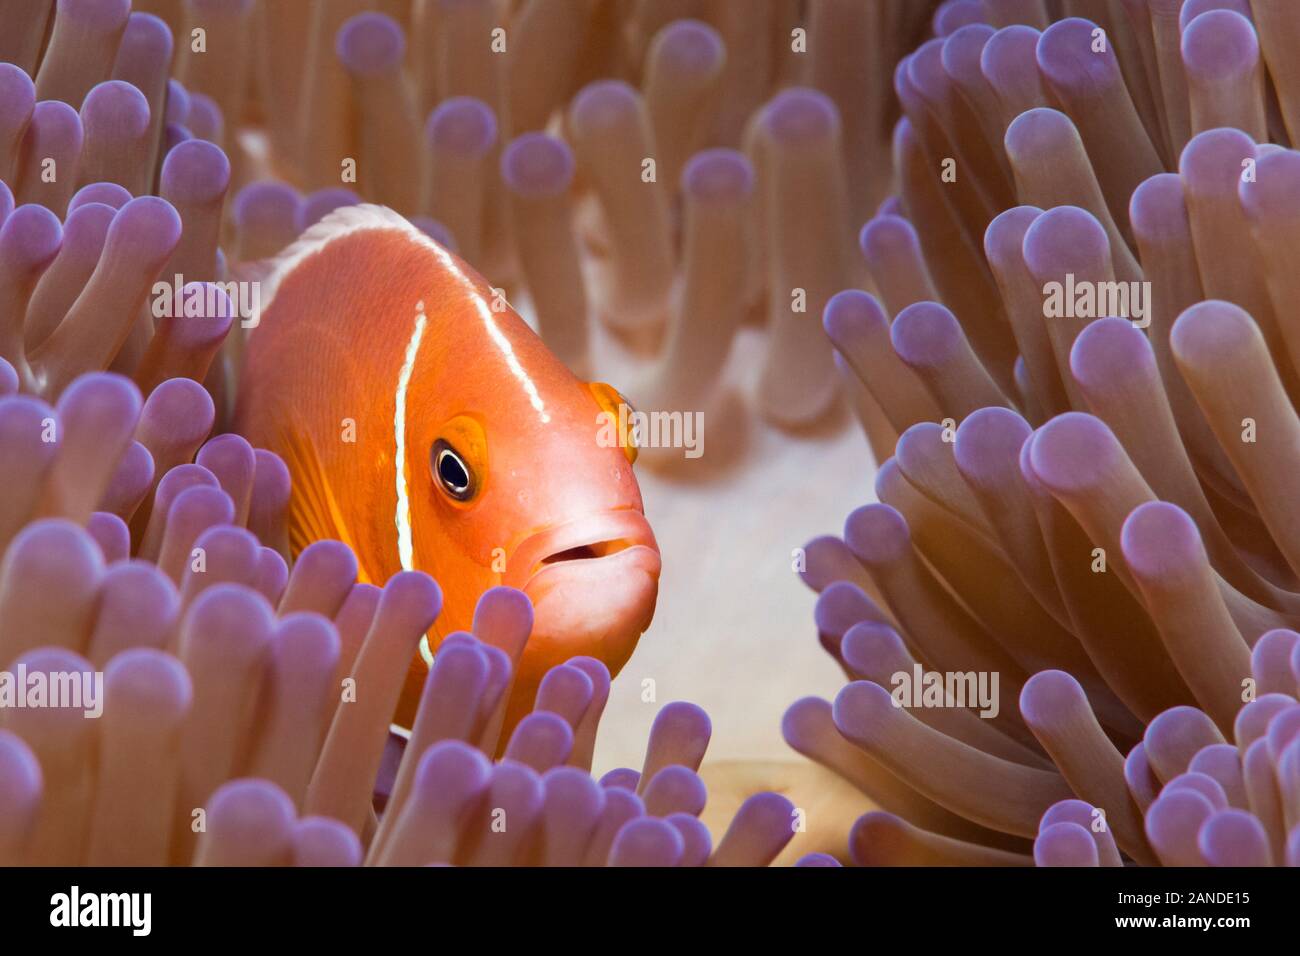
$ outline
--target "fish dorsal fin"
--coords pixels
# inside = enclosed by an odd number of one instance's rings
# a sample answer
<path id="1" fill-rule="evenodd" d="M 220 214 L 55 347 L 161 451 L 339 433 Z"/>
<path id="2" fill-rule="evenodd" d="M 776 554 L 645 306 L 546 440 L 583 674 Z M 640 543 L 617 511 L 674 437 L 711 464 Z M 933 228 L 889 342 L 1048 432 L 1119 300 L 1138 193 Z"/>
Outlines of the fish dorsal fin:
<path id="1" fill-rule="evenodd" d="M 358 578 L 361 583 L 371 583 L 365 569 L 362 555 L 351 536 L 345 519 L 314 444 L 307 434 L 282 428 L 279 444 L 291 474 L 293 485 L 289 505 L 289 534 L 291 550 L 295 557 L 310 544 L 319 540 L 337 540 L 347 545 L 358 558 Z"/>
<path id="2" fill-rule="evenodd" d="M 269 308 L 284 277 L 294 270 L 302 261 L 324 248 L 335 240 L 359 231 L 382 229 L 402 231 L 417 241 L 442 248 L 399 213 L 387 207 L 371 204 L 360 204 L 336 208 L 318 222 L 309 227 L 296 239 L 273 257 L 242 267 L 258 272 L 261 283 L 261 308 L 263 312 Z"/>

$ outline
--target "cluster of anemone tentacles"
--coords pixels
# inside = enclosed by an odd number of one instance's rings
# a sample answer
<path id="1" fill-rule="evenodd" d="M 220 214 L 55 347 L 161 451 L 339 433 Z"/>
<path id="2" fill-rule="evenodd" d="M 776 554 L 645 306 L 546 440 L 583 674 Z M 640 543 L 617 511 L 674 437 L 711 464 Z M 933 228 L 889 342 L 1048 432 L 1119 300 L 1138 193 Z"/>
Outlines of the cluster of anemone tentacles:
<path id="1" fill-rule="evenodd" d="M 329 55 L 314 74 L 293 58 L 267 55 L 269 16 L 301 16 L 307 5 L 208 1 L 145 3 L 165 20 L 118 0 L 40 0 L 7 7 L 0 54 L 0 585 L 0 667 L 8 694 L 103 677 L 103 696 L 82 706 L 6 705 L 0 712 L 0 864 L 460 864 L 763 865 L 793 837 L 794 807 L 777 793 L 751 795 L 715 844 L 699 819 L 707 794 L 697 772 L 712 730 L 701 709 L 679 701 L 659 708 L 642 767 L 591 776 L 592 750 L 610 679 L 601 663 L 579 657 L 551 671 L 530 714 L 502 741 L 502 707 L 531 625 L 531 609 L 521 592 L 498 588 L 483 594 L 471 633 L 448 636 L 437 656 L 410 739 L 397 746 L 388 725 L 410 658 L 441 609 L 440 591 L 427 575 L 404 572 L 379 587 L 359 581 L 356 557 L 338 542 L 319 542 L 290 561 L 284 525 L 290 478 L 282 461 L 219 428 L 240 349 L 239 304 L 228 295 L 226 262 L 268 256 L 354 193 L 333 187 L 304 197 L 287 184 L 256 183 L 256 157 L 240 138 L 250 115 L 264 111 L 278 145 L 293 144 L 298 126 L 280 113 L 290 101 L 265 92 L 284 84 L 344 94 L 301 114 L 330 125 L 352 114 L 346 62 L 365 75 L 384 51 L 353 50 L 347 41 L 391 35 L 390 23 L 363 17 L 333 50 L 342 21 L 314 39 Z M 202 26 L 211 55 L 172 41 Z M 174 298 L 155 295 L 154 282 L 183 277 Z M 245 40 L 254 16 L 259 57 L 252 63 Z M 463 102 L 440 118 L 483 114 Z M 415 222 L 445 238 L 438 224 L 410 210 Z M 301 81 L 260 72 L 288 66 Z M 348 4 L 313 4 L 333 17 Z M 444 146 L 478 150 L 452 135 Z"/>
<path id="2" fill-rule="evenodd" d="M 807 697 L 786 713 L 786 741 L 854 783 L 882 808 L 855 823 L 848 850 L 860 864 L 1300 865 L 1300 528 L 1295 521 L 1300 452 L 1300 330 L 1294 312 L 1300 203 L 1300 78 L 1289 59 L 1300 30 L 1300 7 L 1275 0 L 955 0 L 946 6 L 953 29 L 928 41 L 899 63 L 894 84 L 905 113 L 893 136 L 900 190 L 862 230 L 859 245 L 879 295 L 845 290 L 824 311 L 825 330 L 892 430 L 893 450 L 875 478 L 876 499 L 848 516 L 842 534 L 809 542 L 805 580 L 816 592 L 820 641 L 851 681 L 832 702 Z M 939 675 L 997 675 L 994 706 L 896 706 L 890 690 L 916 666 Z"/>
<path id="3" fill-rule="evenodd" d="M 212 398 L 192 379 L 168 379 L 143 400 L 137 386 L 118 374 L 92 373 L 75 378 L 54 406 L 15 392 L 17 373 L 0 361 L 0 472 L 7 490 L 0 514 L 0 664 L 15 697 L 0 711 L 0 865 L 326 865 L 451 863 L 469 865 L 765 865 L 794 836 L 792 804 L 774 792 L 748 798 L 716 845 L 699 817 L 708 795 L 697 772 L 712 734 L 707 714 L 684 701 L 660 707 L 641 767 L 591 776 L 592 753 L 611 678 L 600 661 L 579 657 L 553 669 L 542 682 L 532 712 L 500 740 L 512 673 L 532 629 L 532 608 L 521 591 L 495 587 L 480 598 L 471 633 L 448 635 L 433 664 L 410 737 L 399 745 L 389 725 L 411 656 L 440 611 L 441 591 L 423 572 L 403 572 L 380 587 L 359 581 L 356 557 L 339 541 L 313 543 L 290 566 L 271 542 L 282 541 L 289 482 L 283 462 L 232 434 L 211 436 Z"/>

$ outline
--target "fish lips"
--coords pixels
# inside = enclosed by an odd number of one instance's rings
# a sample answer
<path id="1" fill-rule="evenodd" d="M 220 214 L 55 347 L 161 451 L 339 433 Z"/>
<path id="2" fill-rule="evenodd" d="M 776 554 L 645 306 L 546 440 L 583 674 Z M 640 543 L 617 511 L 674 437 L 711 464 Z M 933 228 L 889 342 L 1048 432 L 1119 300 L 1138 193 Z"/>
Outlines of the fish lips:
<path id="1" fill-rule="evenodd" d="M 549 667 L 578 654 L 599 657 L 614 673 L 625 662 L 652 619 L 656 603 L 661 560 L 650 525 L 639 511 L 629 509 L 594 514 L 530 536 L 516 550 L 509 563 L 524 574 L 505 576 L 519 581 L 534 607 L 534 627 L 524 654 L 540 667 Z"/>

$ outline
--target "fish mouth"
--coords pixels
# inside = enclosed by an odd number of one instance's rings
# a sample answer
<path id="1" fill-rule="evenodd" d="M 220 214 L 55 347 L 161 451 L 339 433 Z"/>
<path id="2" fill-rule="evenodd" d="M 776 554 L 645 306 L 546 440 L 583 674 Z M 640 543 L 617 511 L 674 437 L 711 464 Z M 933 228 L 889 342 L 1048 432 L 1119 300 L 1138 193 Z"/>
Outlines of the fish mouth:
<path id="1" fill-rule="evenodd" d="M 614 673 L 626 661 L 654 614 L 661 563 L 657 544 L 649 524 L 639 511 L 627 509 L 598 513 L 534 534 L 521 543 L 510 558 L 505 582 L 523 590 L 534 604 L 534 628 L 523 655 L 529 670 L 540 671 L 580 654 L 600 658 Z"/>
<path id="2" fill-rule="evenodd" d="M 658 547 L 649 524 L 639 511 L 627 509 L 593 514 L 531 535 L 516 548 L 509 561 L 510 572 L 505 575 L 506 583 L 526 590 L 533 582 L 562 569 L 567 573 L 575 568 L 585 568 L 596 562 L 616 561 L 640 567 L 658 577 Z"/>

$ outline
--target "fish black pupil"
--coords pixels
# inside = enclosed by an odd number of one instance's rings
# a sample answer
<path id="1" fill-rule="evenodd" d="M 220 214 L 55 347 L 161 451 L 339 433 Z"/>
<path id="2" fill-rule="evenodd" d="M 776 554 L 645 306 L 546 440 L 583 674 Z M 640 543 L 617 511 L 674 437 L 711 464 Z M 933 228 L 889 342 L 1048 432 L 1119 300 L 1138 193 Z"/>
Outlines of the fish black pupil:
<path id="1" fill-rule="evenodd" d="M 439 454 L 437 464 L 439 476 L 450 491 L 456 494 L 462 494 L 468 490 L 470 480 L 467 470 L 455 453 L 447 449 L 443 449 Z"/>

